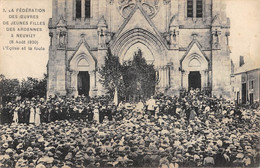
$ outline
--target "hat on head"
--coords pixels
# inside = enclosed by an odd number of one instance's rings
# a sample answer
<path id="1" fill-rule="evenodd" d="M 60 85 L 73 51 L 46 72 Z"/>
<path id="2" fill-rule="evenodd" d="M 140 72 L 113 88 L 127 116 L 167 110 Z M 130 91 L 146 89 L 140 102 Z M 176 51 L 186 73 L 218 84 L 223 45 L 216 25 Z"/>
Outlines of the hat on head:
<path id="1" fill-rule="evenodd" d="M 8 146 L 8 143 L 5 143 L 1 146 L 4 148 L 8 148 L 9 144 Z"/>
<path id="2" fill-rule="evenodd" d="M 35 168 L 46 168 L 44 164 L 40 163 L 41 164 L 37 164 Z"/>
<path id="3" fill-rule="evenodd" d="M 236 158 L 241 159 L 245 156 L 244 155 L 243 153 L 238 153 L 236 156 Z"/>

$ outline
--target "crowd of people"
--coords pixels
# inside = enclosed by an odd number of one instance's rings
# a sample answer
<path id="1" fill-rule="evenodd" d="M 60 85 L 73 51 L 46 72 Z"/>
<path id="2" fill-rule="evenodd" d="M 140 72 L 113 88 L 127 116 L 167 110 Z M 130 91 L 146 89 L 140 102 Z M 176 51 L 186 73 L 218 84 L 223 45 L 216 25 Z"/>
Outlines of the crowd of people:
<path id="1" fill-rule="evenodd" d="M 109 119 L 112 119 L 112 112 L 115 112 L 116 106 L 113 104 L 108 102 L 108 98 L 104 96 L 98 98 L 94 98 L 90 99 L 84 96 L 79 96 L 75 98 L 73 97 L 69 98 L 63 97 L 51 96 L 46 100 L 39 97 L 33 98 L 30 100 L 26 99 L 22 101 L 9 102 L 3 109 L 1 115 L 2 123 L 13 123 L 11 122 L 19 123 L 34 124 L 38 125 L 43 122 L 47 123 L 56 121 L 57 120 L 76 120 L 81 119 L 91 121 L 94 119 L 97 119 L 97 116 L 93 114 L 98 110 L 98 119 L 103 122 L 104 116 L 108 116 Z"/>
<path id="2" fill-rule="evenodd" d="M 198 91 L 193 91 L 178 97 L 173 97 L 162 95 L 157 95 L 144 102 L 132 103 L 122 102 L 118 105 L 109 102 L 107 97 L 93 98 L 89 100 L 83 96 L 75 98 L 58 97 L 48 98 L 47 100 L 37 97 L 33 99 L 8 103 L 1 111 L 2 124 L 0 126 L 0 167 L 35 167 L 39 168 L 50 167 L 164 167 L 230 167 L 259 167 L 260 142 L 259 128 L 259 109 L 238 108 L 234 103 L 221 98 L 209 97 Z"/>

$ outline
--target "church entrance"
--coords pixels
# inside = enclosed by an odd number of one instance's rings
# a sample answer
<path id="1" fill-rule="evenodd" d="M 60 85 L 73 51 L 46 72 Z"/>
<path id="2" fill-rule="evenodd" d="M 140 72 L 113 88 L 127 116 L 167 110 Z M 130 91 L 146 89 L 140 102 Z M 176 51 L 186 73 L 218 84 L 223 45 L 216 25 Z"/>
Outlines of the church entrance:
<path id="1" fill-rule="evenodd" d="M 249 96 L 250 100 L 250 104 L 251 106 L 254 102 L 253 93 L 250 93 Z"/>
<path id="2" fill-rule="evenodd" d="M 243 83 L 242 86 L 242 104 L 246 104 L 247 100 L 247 94 L 246 87 L 247 89 L 246 83 Z"/>
<path id="3" fill-rule="evenodd" d="M 189 78 L 189 91 L 192 87 L 194 89 L 198 88 L 201 89 L 201 75 L 199 71 L 190 71 L 188 78 Z"/>
<path id="4" fill-rule="evenodd" d="M 78 80 L 77 84 L 78 90 L 78 95 L 80 95 L 89 96 L 90 84 L 90 76 L 88 72 L 89 71 L 79 71 L 78 76 Z"/>

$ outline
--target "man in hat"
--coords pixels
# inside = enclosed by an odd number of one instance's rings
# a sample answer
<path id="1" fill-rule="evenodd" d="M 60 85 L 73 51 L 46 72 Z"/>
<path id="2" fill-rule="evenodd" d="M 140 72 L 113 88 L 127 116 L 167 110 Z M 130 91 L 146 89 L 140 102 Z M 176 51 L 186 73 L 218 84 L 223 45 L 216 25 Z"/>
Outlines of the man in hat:
<path id="1" fill-rule="evenodd" d="M 207 155 L 208 156 L 204 158 L 203 165 L 207 167 L 211 167 L 214 166 L 215 163 L 212 152 L 210 151 L 208 151 Z"/>
<path id="2" fill-rule="evenodd" d="M 98 104 L 95 104 L 95 106 L 93 112 L 94 113 L 93 116 L 93 120 L 97 123 L 99 123 L 100 119 L 99 113 L 99 109 Z"/>
<path id="3" fill-rule="evenodd" d="M 215 166 L 218 167 L 222 167 L 227 166 L 227 161 L 224 156 L 224 149 L 222 148 L 220 148 L 217 153 L 215 157 L 216 163 L 215 161 Z"/>
<path id="4" fill-rule="evenodd" d="M 154 117 L 155 113 L 155 109 L 156 101 L 152 95 L 151 97 L 146 103 L 148 115 L 153 115 Z"/>

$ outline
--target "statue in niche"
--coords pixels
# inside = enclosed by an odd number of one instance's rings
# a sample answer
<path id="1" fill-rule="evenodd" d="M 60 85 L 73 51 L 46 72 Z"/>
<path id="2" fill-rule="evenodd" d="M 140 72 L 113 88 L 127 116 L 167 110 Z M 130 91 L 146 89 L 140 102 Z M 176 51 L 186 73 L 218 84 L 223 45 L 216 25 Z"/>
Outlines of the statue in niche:
<path id="1" fill-rule="evenodd" d="M 170 45 L 174 46 L 175 48 L 176 46 L 177 37 L 176 32 L 174 28 L 174 32 L 173 30 L 170 34 Z"/>
<path id="2" fill-rule="evenodd" d="M 105 47 L 106 43 L 106 36 L 105 38 L 106 35 L 103 29 L 101 29 L 100 32 L 99 36 L 100 38 L 100 43 L 101 47 Z"/>
<path id="3" fill-rule="evenodd" d="M 66 38 L 66 32 L 65 31 L 61 31 L 59 34 L 59 47 L 64 48 L 66 43 L 65 36 Z"/>
<path id="4" fill-rule="evenodd" d="M 53 34 L 52 32 L 49 33 L 50 39 L 50 46 L 52 46 Z"/>
<path id="5" fill-rule="evenodd" d="M 213 44 L 215 48 L 218 48 L 219 46 L 219 39 L 217 29 L 213 35 Z"/>
<path id="6" fill-rule="evenodd" d="M 229 39 L 230 33 L 228 32 L 226 32 L 225 36 L 226 34 L 226 45 L 229 45 Z"/>

